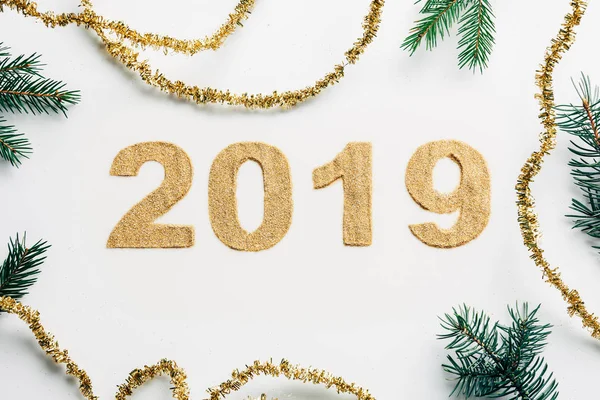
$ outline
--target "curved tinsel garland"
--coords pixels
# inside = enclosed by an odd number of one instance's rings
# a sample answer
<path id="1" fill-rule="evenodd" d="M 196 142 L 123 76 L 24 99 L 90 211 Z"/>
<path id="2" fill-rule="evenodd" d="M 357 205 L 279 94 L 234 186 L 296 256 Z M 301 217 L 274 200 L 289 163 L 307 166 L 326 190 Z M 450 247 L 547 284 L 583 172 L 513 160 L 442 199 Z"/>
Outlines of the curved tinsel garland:
<path id="1" fill-rule="evenodd" d="M 338 393 L 354 394 L 358 400 L 376 400 L 367 390 L 352 383 L 347 383 L 342 377 L 336 377 L 325 371 L 311 368 L 305 368 L 291 364 L 283 359 L 279 364 L 274 364 L 270 361 L 264 362 L 256 361 L 242 370 L 235 370 L 230 379 L 222 383 L 217 387 L 208 389 L 210 400 L 218 400 L 233 392 L 237 391 L 255 377 L 260 375 L 276 377 L 284 377 L 290 380 L 300 381 L 304 383 L 321 384 L 327 388 L 334 387 Z M 0 310 L 10 313 L 15 315 L 28 325 L 43 350 L 57 363 L 66 365 L 66 373 L 76 378 L 79 382 L 79 389 L 84 398 L 88 400 L 95 400 L 99 399 L 94 394 L 91 380 L 85 371 L 76 364 L 70 357 L 67 350 L 61 349 L 52 334 L 48 333 L 41 324 L 39 312 L 23 305 L 10 297 L 0 297 Z M 188 400 L 190 396 L 185 371 L 173 361 L 164 359 L 153 365 L 133 370 L 129 375 L 124 384 L 119 385 L 115 400 L 126 400 L 138 388 L 147 382 L 158 376 L 165 375 L 170 377 L 173 397 L 179 400 Z"/>
<path id="2" fill-rule="evenodd" d="M 65 13 L 56 15 L 52 12 L 39 12 L 35 2 L 27 0 L 0 0 L 0 10 L 6 6 L 27 16 L 36 18 L 51 28 L 73 24 L 93 30 L 103 42 L 109 54 L 119 61 L 131 71 L 138 74 L 144 82 L 163 91 L 200 104 L 215 103 L 266 109 L 276 107 L 291 107 L 318 95 L 324 89 L 337 83 L 344 75 L 345 67 L 349 64 L 355 64 L 368 45 L 372 42 L 376 35 L 379 27 L 384 0 L 372 0 L 363 24 L 363 34 L 345 54 L 344 62 L 335 65 L 332 71 L 317 81 L 311 86 L 296 90 L 279 93 L 275 91 L 270 94 L 235 94 L 225 90 L 188 85 L 181 81 L 174 81 L 167 78 L 158 70 L 153 70 L 148 61 L 138 61 L 139 53 L 134 51 L 134 47 L 159 49 L 191 55 L 204 50 L 217 50 L 225 40 L 246 17 L 254 5 L 254 0 L 241 0 L 229 18 L 212 36 L 202 40 L 182 40 L 150 33 L 140 33 L 130 28 L 122 22 L 108 20 L 94 11 L 90 0 L 82 0 L 81 6 L 84 10 L 80 13 Z M 131 43 L 132 47 L 127 46 L 126 42 Z M 112 34 L 116 39 L 110 39 Z"/>
<path id="3" fill-rule="evenodd" d="M 536 76 L 536 81 L 540 91 L 536 96 L 540 103 L 541 111 L 539 117 L 545 130 L 540 135 L 540 149 L 533 153 L 522 168 L 516 187 L 518 202 L 518 219 L 525 244 L 528 248 L 535 263 L 543 272 L 544 276 L 548 282 L 561 292 L 564 300 L 569 304 L 568 312 L 571 317 L 577 315 L 582 319 L 584 327 L 590 330 L 592 336 L 600 340 L 600 323 L 597 317 L 587 310 L 577 290 L 571 289 L 562 281 L 558 268 L 552 268 L 543 255 L 543 250 L 539 245 L 540 234 L 538 217 L 535 212 L 535 200 L 532 195 L 530 185 L 536 175 L 540 172 L 544 158 L 556 145 L 556 133 L 557 129 L 554 106 L 553 73 L 563 54 L 568 51 L 575 39 L 574 28 L 579 25 L 586 8 L 586 2 L 579 0 L 571 0 L 572 12 L 566 16 L 562 27 L 558 35 L 552 42 L 545 55 L 545 60 Z"/>

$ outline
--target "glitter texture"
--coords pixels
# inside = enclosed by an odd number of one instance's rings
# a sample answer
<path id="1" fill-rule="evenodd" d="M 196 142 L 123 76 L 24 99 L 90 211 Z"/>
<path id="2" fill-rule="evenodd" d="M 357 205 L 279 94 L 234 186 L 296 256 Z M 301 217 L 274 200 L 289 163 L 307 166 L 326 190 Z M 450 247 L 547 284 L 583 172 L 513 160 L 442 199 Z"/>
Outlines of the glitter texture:
<path id="1" fill-rule="evenodd" d="M 173 144 L 162 142 L 145 142 L 128 147 L 120 151 L 113 161 L 110 171 L 111 176 L 137 176 L 142 165 L 150 161 L 156 161 L 164 167 L 164 179 L 160 187 L 155 190 L 130 209 L 117 224 L 110 235 L 107 244 L 107 248 L 181 248 L 194 246 L 194 228 L 190 226 L 155 224 L 155 220 L 166 213 L 187 194 L 191 187 L 193 176 L 191 161 L 185 151 Z"/>
<path id="2" fill-rule="evenodd" d="M 343 243 L 352 246 L 370 246 L 372 241 L 372 143 L 358 142 L 348 144 L 342 152 L 331 162 L 313 171 L 313 185 L 315 189 L 320 189 L 328 186 L 339 179 L 343 180 L 344 201 L 343 224 Z"/>
<path id="3" fill-rule="evenodd" d="M 56 15 L 52 12 L 39 12 L 35 2 L 26 0 L 0 0 L 0 12 L 3 6 L 13 9 L 27 16 L 36 18 L 51 28 L 73 24 L 93 30 L 101 40 L 109 54 L 133 72 L 138 74 L 144 82 L 163 91 L 200 104 L 215 103 L 265 109 L 276 107 L 289 108 L 318 95 L 322 90 L 339 82 L 344 75 L 347 64 L 355 64 L 368 45 L 374 40 L 379 28 L 384 0 L 372 0 L 363 24 L 363 35 L 356 40 L 351 48 L 346 52 L 344 61 L 334 66 L 332 71 L 316 81 L 313 85 L 301 89 L 282 92 L 275 91 L 270 94 L 235 94 L 227 90 L 221 90 L 208 87 L 203 88 L 168 79 L 158 70 L 153 70 L 147 61 L 138 61 L 139 54 L 133 48 L 149 48 L 192 55 L 204 50 L 217 50 L 244 19 L 254 6 L 254 0 L 241 0 L 227 20 L 213 35 L 202 40 L 183 40 L 150 33 L 140 33 L 130 28 L 123 22 L 109 20 L 95 13 L 90 0 L 82 0 L 81 6 L 84 10 L 80 13 L 65 13 Z"/>
<path id="4" fill-rule="evenodd" d="M 338 393 L 342 393 L 355 395 L 358 400 L 375 400 L 373 396 L 366 390 L 352 383 L 348 383 L 341 377 L 337 377 L 325 371 L 312 368 L 305 368 L 291 364 L 283 359 L 279 364 L 275 364 L 271 361 L 264 362 L 256 361 L 242 370 L 234 370 L 230 379 L 222 383 L 218 387 L 207 389 L 211 400 L 218 400 L 233 392 L 237 391 L 257 376 L 285 377 L 290 380 L 300 381 L 304 383 L 320 384 L 328 388 L 334 387 Z M 85 399 L 92 400 L 99 399 L 94 394 L 91 380 L 85 371 L 76 364 L 70 357 L 67 350 L 61 349 L 58 343 L 51 334 L 47 332 L 41 323 L 39 313 L 9 297 L 0 297 L 0 310 L 13 314 L 27 324 L 34 335 L 43 351 L 57 363 L 66 365 L 66 373 L 74 377 L 78 380 L 81 393 Z M 123 385 L 119 385 L 115 400 L 124 400 L 131 396 L 135 390 L 147 382 L 158 376 L 165 375 L 170 378 L 173 397 L 178 400 L 189 400 L 190 394 L 184 370 L 173 361 L 164 359 L 154 365 L 132 370 Z M 265 400 L 266 396 L 262 395 L 260 400 Z"/>
<path id="5" fill-rule="evenodd" d="M 443 248 L 451 248 L 463 245 L 479 236 L 488 224 L 491 208 L 490 197 L 490 178 L 486 162 L 482 155 L 477 151 L 463 142 L 451 140 L 443 140 L 428 143 L 419 147 L 409 161 L 406 172 L 406 186 L 411 196 L 423 209 L 440 214 L 446 214 L 460 210 L 458 219 L 455 225 L 449 229 L 441 229 L 434 223 L 427 223 L 409 226 L 411 232 L 421 241 L 429 246 Z M 456 190 L 449 194 L 441 194 L 433 188 L 433 170 L 437 162 L 444 158 L 449 158 L 459 165 L 461 173 L 460 183 Z"/>
<path id="6" fill-rule="evenodd" d="M 218 154 L 211 167 L 209 178 L 209 214 L 212 227 L 215 234 L 223 243 L 233 249 L 245 251 L 260 251 L 273 247 L 285 236 L 291 225 L 293 208 L 291 175 L 287 159 L 283 153 L 275 147 L 267 144 L 254 142 L 245 142 L 230 145 Z M 264 215 L 262 223 L 254 232 L 250 233 L 243 229 L 238 218 L 237 201 L 236 196 L 238 171 L 242 164 L 250 160 L 255 161 L 262 168 L 264 191 Z"/>
<path id="7" fill-rule="evenodd" d="M 538 217 L 535 212 L 535 200 L 531 192 L 531 183 L 535 177 L 541 170 L 544 159 L 556 145 L 556 135 L 557 129 L 554 106 L 553 72 L 565 52 L 569 50 L 575 39 L 574 28 L 579 25 L 587 7 L 586 2 L 579 0 L 571 0 L 572 12 L 566 15 L 564 22 L 556 38 L 552 40 L 550 47 L 546 51 L 544 61 L 536 75 L 536 82 L 540 92 L 535 96 L 539 101 L 541 110 L 539 116 L 544 129 L 540 136 L 540 149 L 533 153 L 522 168 L 516 185 L 518 212 L 518 220 L 525 245 L 527 246 L 535 263 L 542 270 L 545 280 L 559 290 L 563 298 L 568 304 L 568 313 L 571 317 L 576 315 L 582 319 L 583 326 L 590 331 L 593 338 L 600 339 L 600 323 L 597 317 L 588 311 L 577 290 L 571 289 L 563 282 L 558 268 L 552 268 L 543 255 L 543 249 L 539 246 L 540 231 Z"/>

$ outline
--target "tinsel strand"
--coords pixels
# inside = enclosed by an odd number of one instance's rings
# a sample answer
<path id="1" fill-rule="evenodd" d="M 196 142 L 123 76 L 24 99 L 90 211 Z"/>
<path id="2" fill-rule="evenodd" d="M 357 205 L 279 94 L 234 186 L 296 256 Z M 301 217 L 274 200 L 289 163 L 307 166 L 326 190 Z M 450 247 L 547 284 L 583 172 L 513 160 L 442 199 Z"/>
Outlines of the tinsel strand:
<path id="1" fill-rule="evenodd" d="M 337 377 L 325 371 L 312 368 L 305 368 L 291 364 L 286 360 L 282 360 L 279 364 L 275 364 L 271 361 L 262 362 L 256 361 L 242 370 L 234 370 L 230 379 L 222 383 L 218 387 L 207 389 L 211 400 L 219 400 L 231 393 L 237 391 L 254 378 L 258 376 L 284 377 L 290 380 L 294 380 L 317 385 L 323 385 L 328 389 L 333 387 L 340 393 L 356 395 L 357 400 L 376 400 L 367 390 L 352 383 L 348 383 L 341 377 Z M 0 310 L 15 315 L 29 326 L 43 351 L 57 363 L 66 365 L 66 373 L 74 377 L 78 380 L 81 393 L 86 400 L 98 400 L 94 394 L 91 381 L 87 373 L 74 362 L 68 354 L 67 350 L 62 350 L 52 334 L 46 331 L 41 322 L 39 312 L 28 307 L 9 297 L 0 297 Z M 164 359 L 153 365 L 133 370 L 126 379 L 125 383 L 119 386 L 115 400 L 125 400 L 131 396 L 136 389 L 158 376 L 169 376 L 172 387 L 173 397 L 178 400 L 187 400 L 191 397 L 187 381 L 187 377 L 184 370 L 171 360 Z M 262 395 L 261 400 L 266 398 Z"/>
<path id="2" fill-rule="evenodd" d="M 384 0 L 372 0 L 363 24 L 363 34 L 345 54 L 344 62 L 334 65 L 333 70 L 310 86 L 300 89 L 281 92 L 274 91 L 270 94 L 232 93 L 228 90 L 222 90 L 209 87 L 202 88 L 194 85 L 189 85 L 181 81 L 174 81 L 164 76 L 158 69 L 154 70 L 148 62 L 139 60 L 139 52 L 134 51 L 133 47 L 158 49 L 191 55 L 203 50 L 217 50 L 225 40 L 246 17 L 254 5 L 254 0 L 240 0 L 234 13 L 230 14 L 227 22 L 220 27 L 213 35 L 202 40 L 185 40 L 149 33 L 141 33 L 128 27 L 125 23 L 106 19 L 95 12 L 89 0 L 82 0 L 81 6 L 84 10 L 80 13 L 65 13 L 56 15 L 52 12 L 39 12 L 36 3 L 28 0 L 0 0 L 0 11 L 4 5 L 26 16 L 33 17 L 41 21 L 47 26 L 51 28 L 73 24 L 93 30 L 103 42 L 108 53 L 131 71 L 139 75 L 144 82 L 163 91 L 200 104 L 213 103 L 264 109 L 276 107 L 290 108 L 320 94 L 322 90 L 337 83 L 343 78 L 347 64 L 355 64 L 368 45 L 374 40 L 379 28 Z"/>
<path id="3" fill-rule="evenodd" d="M 564 53 L 569 50 L 575 39 L 574 28 L 579 25 L 586 9 L 587 3 L 581 0 L 571 0 L 572 12 L 566 16 L 562 27 L 546 52 L 544 61 L 536 75 L 536 83 L 540 90 L 536 97 L 539 101 L 541 110 L 539 117 L 544 128 L 540 136 L 540 149 L 532 154 L 523 167 L 516 186 L 518 211 L 518 219 L 524 243 L 528 248 L 535 263 L 542 271 L 546 281 L 560 291 L 564 300 L 568 303 L 568 313 L 571 317 L 576 315 L 580 317 L 585 328 L 590 330 L 592 337 L 600 340 L 600 325 L 598 317 L 588 311 L 577 290 L 571 289 L 563 282 L 558 268 L 552 268 L 543 255 L 544 251 L 539 244 L 540 232 L 538 216 L 535 211 L 535 200 L 531 192 L 530 186 L 535 176 L 540 172 L 544 159 L 556 147 L 556 136 L 557 128 L 554 107 L 553 73 Z"/>
<path id="4" fill-rule="evenodd" d="M 227 37 L 235 31 L 248 16 L 255 4 L 255 0 L 240 0 L 233 12 L 229 16 L 227 21 L 209 37 L 202 39 L 184 40 L 151 33 L 141 33 L 132 29 L 123 22 L 108 20 L 101 16 L 96 14 L 92 7 L 91 0 L 82 0 L 81 5 L 84 11 L 80 13 L 64 13 L 56 15 L 52 12 L 40 12 L 36 3 L 25 0 L 0 0 L 0 11 L 2 11 L 2 6 L 6 6 L 19 12 L 26 16 L 33 17 L 39 20 L 49 28 L 62 27 L 72 24 L 82 25 L 93 29 L 97 27 L 108 30 L 122 40 L 127 40 L 133 45 L 144 49 L 149 47 L 156 50 L 162 49 L 164 51 L 171 50 L 177 53 L 192 55 L 205 50 L 216 50 L 221 47 Z"/>
<path id="5" fill-rule="evenodd" d="M 58 343 L 53 336 L 45 330 L 40 321 L 40 316 L 38 312 L 27 307 L 15 300 L 9 297 L 0 297 L 0 310 L 16 315 L 27 324 L 37 340 L 41 348 L 58 364 L 65 364 L 66 368 L 66 373 L 76 378 L 79 382 L 79 388 L 81 393 L 86 399 L 91 400 L 97 399 L 93 392 L 91 380 L 85 371 L 78 366 L 70 357 L 67 351 L 60 348 Z"/>

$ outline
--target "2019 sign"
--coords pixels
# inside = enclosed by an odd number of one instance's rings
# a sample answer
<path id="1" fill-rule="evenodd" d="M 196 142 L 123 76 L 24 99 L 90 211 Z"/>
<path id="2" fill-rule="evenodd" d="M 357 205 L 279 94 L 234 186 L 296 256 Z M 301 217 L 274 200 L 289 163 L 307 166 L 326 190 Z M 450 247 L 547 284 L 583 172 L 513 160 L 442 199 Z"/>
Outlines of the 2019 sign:
<path id="1" fill-rule="evenodd" d="M 243 142 L 230 145 L 218 154 L 211 167 L 208 187 L 210 221 L 216 236 L 227 246 L 240 251 L 260 251 L 273 247 L 285 236 L 292 222 L 293 207 L 291 173 L 287 158 L 277 147 L 257 142 Z M 454 226 L 445 230 L 432 223 L 410 225 L 410 230 L 422 242 L 432 247 L 450 248 L 462 245 L 476 238 L 486 228 L 490 213 L 490 178 L 486 163 L 480 153 L 465 143 L 452 140 L 443 140 L 425 144 L 417 149 L 408 164 L 406 171 L 406 186 L 412 198 L 425 210 L 441 214 L 459 211 L 459 217 Z M 194 227 L 182 225 L 154 224 L 155 219 L 166 213 L 187 194 L 192 184 L 192 164 L 186 152 L 174 144 L 162 142 L 144 142 L 122 149 L 115 158 L 109 173 L 114 176 L 136 176 L 144 162 L 157 161 L 164 167 L 165 175 L 162 185 L 129 210 L 117 224 L 108 238 L 107 248 L 181 248 L 194 246 Z M 351 142 L 330 162 L 313 171 L 314 189 L 322 189 L 341 178 L 344 190 L 343 241 L 346 246 L 369 246 L 372 242 L 372 144 L 364 142 Z M 259 164 L 263 172 L 264 190 L 264 215 L 262 223 L 253 233 L 245 231 L 238 220 L 236 194 L 237 172 L 246 161 L 253 161 Z M 461 173 L 459 186 L 450 194 L 440 193 L 433 188 L 433 170 L 438 160 L 448 157 L 459 165 Z"/>

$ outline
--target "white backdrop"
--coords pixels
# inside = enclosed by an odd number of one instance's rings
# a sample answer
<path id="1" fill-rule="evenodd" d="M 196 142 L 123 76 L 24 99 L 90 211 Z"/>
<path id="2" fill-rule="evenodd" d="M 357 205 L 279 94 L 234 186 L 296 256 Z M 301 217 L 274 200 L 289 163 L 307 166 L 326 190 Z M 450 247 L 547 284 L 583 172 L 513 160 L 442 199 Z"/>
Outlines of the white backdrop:
<path id="1" fill-rule="evenodd" d="M 7 119 L 29 135 L 36 153 L 18 169 L 0 164 L 1 218 L 0 243 L 26 229 L 30 240 L 44 238 L 53 244 L 39 280 L 24 301 L 39 310 L 47 327 L 89 373 L 100 398 L 111 398 L 130 370 L 168 357 L 187 369 L 193 399 L 206 398 L 204 390 L 228 378 L 232 369 L 269 357 L 326 369 L 368 388 L 377 399 L 446 399 L 452 386 L 440 366 L 447 352 L 435 336 L 440 330 L 437 317 L 462 302 L 488 311 L 493 318 L 507 321 L 505 306 L 518 300 L 543 305 L 540 318 L 555 325 L 545 357 L 560 384 L 561 398 L 582 399 L 595 397 L 593 378 L 600 367 L 600 345 L 581 328 L 579 320 L 569 319 L 559 294 L 545 283 L 522 245 L 516 217 L 514 185 L 523 162 L 537 146 L 538 125 L 534 73 L 569 8 L 568 0 L 493 1 L 497 22 L 497 45 L 484 76 L 456 69 L 456 36 L 452 36 L 432 52 L 419 51 L 412 59 L 399 48 L 419 10 L 409 0 L 386 3 L 379 36 L 339 85 L 291 111 L 252 111 L 184 103 L 150 88 L 108 57 L 92 34 L 77 26 L 53 30 L 10 11 L 0 14 L 0 37 L 16 54 L 42 52 L 47 74 L 82 92 L 82 103 L 69 109 L 69 117 L 6 115 Z M 359 35 L 368 0 L 306 0 L 302 2 L 260 0 L 247 23 L 217 52 L 188 57 L 147 53 L 147 57 L 166 74 L 190 83 L 253 92 L 292 89 L 309 85 L 343 59 L 343 53 Z M 227 249 L 214 235 L 208 219 L 207 183 L 211 161 L 227 145 L 241 141 L 262 141 L 279 147 L 289 158 L 293 178 L 294 214 L 290 232 L 275 248 L 255 254 Z M 488 227 L 478 239 L 455 250 L 429 248 L 410 235 L 408 224 L 432 221 L 451 227 L 455 217 L 425 213 L 410 199 L 403 182 L 407 161 L 419 145 L 438 139 L 460 139 L 482 152 L 492 173 L 492 216 Z M 149 162 L 135 179 L 110 177 L 108 171 L 114 156 L 125 146 L 155 139 L 179 144 L 191 157 L 195 173 L 192 191 L 159 222 L 190 224 L 196 228 L 196 246 L 183 250 L 108 250 L 105 245 L 109 233 L 124 212 L 162 182 L 162 168 Z M 598 257 L 583 233 L 573 231 L 565 215 L 575 190 L 568 172 L 568 138 L 563 133 L 534 187 L 549 261 L 562 269 L 565 281 L 579 290 L 591 309 L 600 312 Z M 350 141 L 372 141 L 374 165 L 374 243 L 366 249 L 342 246 L 342 185 L 312 190 L 311 170 L 330 161 Z M 1 398 L 80 399 L 76 384 L 41 353 L 27 327 L 11 316 L 0 316 L 0 354 Z M 222 23 L 237 1 L 179 0 L 173 2 L 96 0 L 97 12 L 140 29 L 184 37 L 203 37 Z M 557 100 L 562 103 L 577 100 L 569 79 L 584 71 L 600 83 L 596 39 L 600 33 L 600 8 L 592 1 L 574 46 L 555 73 Z M 263 218 L 260 168 L 249 162 L 239 173 L 239 212 L 243 225 L 251 231 Z M 232 399 L 266 392 L 281 399 L 337 397 L 321 388 L 261 378 Z M 451 162 L 441 162 L 436 171 L 436 187 L 450 191 L 457 182 L 458 170 Z M 135 398 L 170 399 L 166 380 L 142 388 Z M 40 8 L 77 12 L 76 0 L 41 0 Z"/>

